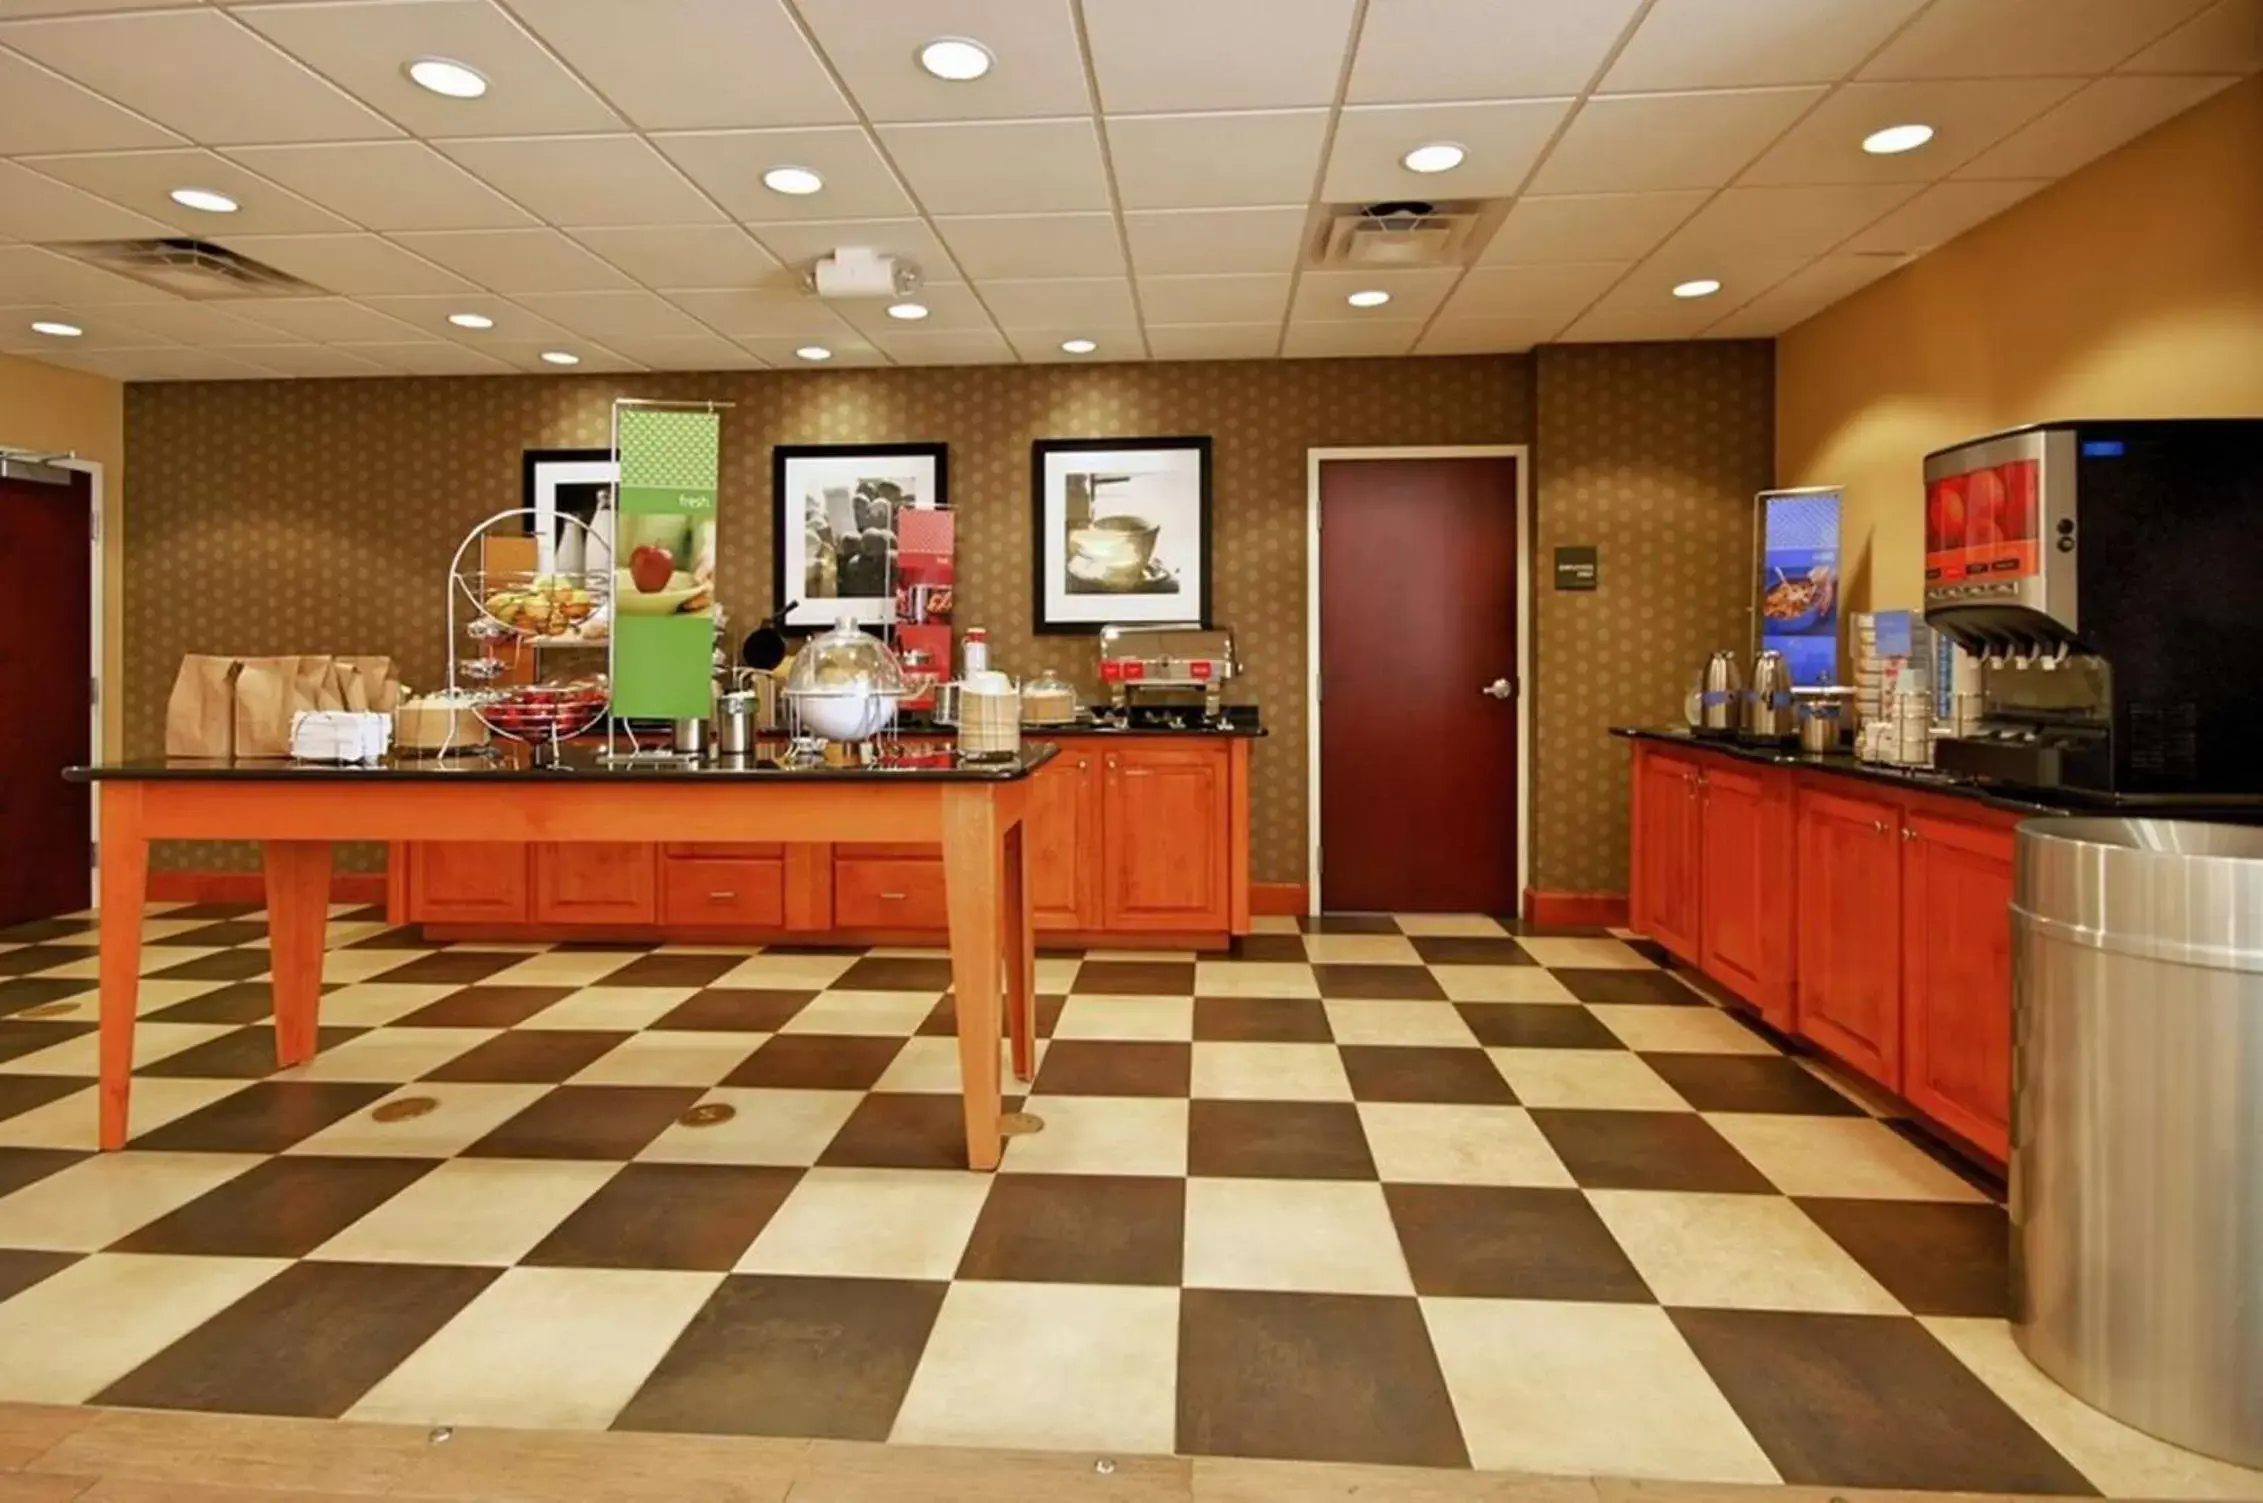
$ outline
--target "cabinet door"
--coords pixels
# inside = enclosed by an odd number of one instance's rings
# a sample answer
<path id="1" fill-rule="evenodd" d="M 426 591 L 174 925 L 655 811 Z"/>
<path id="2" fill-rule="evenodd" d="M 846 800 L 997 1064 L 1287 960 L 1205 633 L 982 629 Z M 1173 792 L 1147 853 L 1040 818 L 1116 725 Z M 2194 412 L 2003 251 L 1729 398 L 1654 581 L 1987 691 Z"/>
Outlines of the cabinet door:
<path id="1" fill-rule="evenodd" d="M 408 918 L 414 922 L 455 923 L 524 923 L 530 917 L 529 847 L 518 843 L 468 842 L 420 842 L 409 845 Z"/>
<path id="2" fill-rule="evenodd" d="M 1821 791 L 1811 786 L 1801 791 L 1798 805 L 1799 879 L 1797 1018 L 1801 1033 L 1889 1090 L 1900 1091 L 1900 979 L 1902 938 L 1898 808 L 1883 802 Z"/>
<path id="3" fill-rule="evenodd" d="M 1789 811 L 1791 778 L 1787 773 L 1721 759 L 1707 759 L 1700 776 L 1701 812 L 1701 969 L 1757 1008 L 1772 1025 L 1789 1032 L 1794 1022 L 1791 979 L 1793 837 Z"/>
<path id="4" fill-rule="evenodd" d="M 542 923 L 615 923 L 650 924 L 657 921 L 657 847 L 648 843 L 571 842 L 534 845 L 535 920 Z"/>
<path id="5" fill-rule="evenodd" d="M 1102 852 L 1099 782 L 1094 773 L 1099 758 L 1088 748 L 1071 743 L 1032 777 L 1023 835 L 1028 844 L 1033 922 L 1039 930 L 1089 930 L 1101 927 L 1097 890 Z"/>
<path id="6" fill-rule="evenodd" d="M 1905 940 L 1903 1093 L 1913 1106 L 2000 1160 L 2008 1156 L 2011 1076 L 2010 906 L 2013 880 L 2013 836 L 2008 829 L 1913 812 L 1904 828 L 1902 867 Z"/>
<path id="7" fill-rule="evenodd" d="M 1637 755 L 1632 838 L 1632 911 L 1636 927 L 1683 960 L 1696 964 L 1700 951 L 1700 872 L 1697 807 L 1698 766 L 1695 760 L 1644 746 Z"/>
<path id="8" fill-rule="evenodd" d="M 1103 841 L 1102 914 L 1105 928 L 1132 930 L 1223 930 L 1230 924 L 1228 823 L 1230 793 L 1226 747 L 1156 742 L 1113 744 L 1103 754 L 1102 785 Z"/>

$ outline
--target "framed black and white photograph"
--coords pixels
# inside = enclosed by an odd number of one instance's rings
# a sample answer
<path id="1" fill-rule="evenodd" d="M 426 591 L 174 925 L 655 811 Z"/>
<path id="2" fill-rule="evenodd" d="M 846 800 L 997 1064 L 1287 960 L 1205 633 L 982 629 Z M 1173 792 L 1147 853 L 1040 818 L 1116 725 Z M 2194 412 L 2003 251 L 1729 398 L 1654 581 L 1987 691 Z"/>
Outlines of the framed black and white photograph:
<path id="1" fill-rule="evenodd" d="M 1209 622 L 1211 607 L 1211 439 L 1207 436 L 1145 439 L 1037 440 L 1032 451 L 1035 629 L 1042 633 L 1092 632 L 1109 623 Z"/>
<path id="2" fill-rule="evenodd" d="M 613 451 L 607 448 L 522 450 L 522 505 L 529 514 L 528 529 L 538 540 L 538 569 L 542 572 L 609 572 L 610 557 L 588 558 L 587 548 L 609 549 L 613 530 L 613 503 L 619 468 Z M 589 534 L 565 524 L 570 517 L 590 529 Z"/>
<path id="3" fill-rule="evenodd" d="M 773 452 L 774 532 L 774 599 L 780 607 L 792 604 L 781 624 L 788 630 L 820 630 L 845 620 L 878 627 L 894 620 L 899 548 L 897 514 L 903 510 L 947 508 L 947 446 L 938 442 L 862 445 L 776 446 Z"/>

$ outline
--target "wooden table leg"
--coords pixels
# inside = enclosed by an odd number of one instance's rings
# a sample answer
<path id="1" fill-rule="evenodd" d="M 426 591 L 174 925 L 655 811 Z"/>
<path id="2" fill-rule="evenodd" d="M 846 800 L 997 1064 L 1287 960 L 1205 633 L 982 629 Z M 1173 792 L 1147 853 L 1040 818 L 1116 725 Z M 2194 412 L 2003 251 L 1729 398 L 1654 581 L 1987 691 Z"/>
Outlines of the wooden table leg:
<path id="1" fill-rule="evenodd" d="M 98 1143 L 103 1150 L 121 1149 L 127 1141 L 138 992 L 141 927 L 146 891 L 148 844 L 142 832 L 143 787 L 133 782 L 106 783 L 100 793 L 99 880 L 99 1094 Z"/>
<path id="2" fill-rule="evenodd" d="M 265 841 L 264 858 L 278 1068 L 304 1063 L 315 1053 L 331 868 L 331 845 L 327 841 Z"/>
<path id="3" fill-rule="evenodd" d="M 1002 1152 L 1000 1058 L 1001 923 L 1003 845 L 990 787 L 942 787 L 942 837 L 956 1021 L 969 1165 L 976 1170 L 995 1170 Z"/>
<path id="4" fill-rule="evenodd" d="M 1025 821 L 1017 820 L 1006 833 L 1002 935 L 1007 992 L 1007 1024 L 1011 1040 L 1013 1073 L 1018 1082 L 1029 1083 L 1034 1075 L 1035 987 L 1034 980 L 1034 937 L 1031 908 L 1030 858 Z"/>

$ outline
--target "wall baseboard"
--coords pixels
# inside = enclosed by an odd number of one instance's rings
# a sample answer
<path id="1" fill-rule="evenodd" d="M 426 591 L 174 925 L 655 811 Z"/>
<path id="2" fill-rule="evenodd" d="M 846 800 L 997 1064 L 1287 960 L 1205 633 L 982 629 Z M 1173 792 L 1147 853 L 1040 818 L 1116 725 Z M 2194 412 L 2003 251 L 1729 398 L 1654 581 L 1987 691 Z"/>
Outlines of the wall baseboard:
<path id="1" fill-rule="evenodd" d="M 1589 927 L 1624 926 L 1629 916 L 1628 896 L 1623 893 L 1570 892 L 1527 889 L 1524 895 L 1524 919 L 1535 924 Z"/>
<path id="2" fill-rule="evenodd" d="M 1308 889 L 1305 883 L 1251 883 L 1250 910 L 1253 915 L 1274 916 L 1297 916 L 1307 913 Z"/>
<path id="3" fill-rule="evenodd" d="M 175 871 L 151 870 L 147 880 L 147 896 L 150 901 L 203 903 L 240 903 L 263 904 L 267 900 L 263 873 L 255 871 L 235 872 Z M 384 872 L 337 872 L 332 875 L 330 901 L 337 903 L 381 904 L 387 901 L 387 878 Z"/>

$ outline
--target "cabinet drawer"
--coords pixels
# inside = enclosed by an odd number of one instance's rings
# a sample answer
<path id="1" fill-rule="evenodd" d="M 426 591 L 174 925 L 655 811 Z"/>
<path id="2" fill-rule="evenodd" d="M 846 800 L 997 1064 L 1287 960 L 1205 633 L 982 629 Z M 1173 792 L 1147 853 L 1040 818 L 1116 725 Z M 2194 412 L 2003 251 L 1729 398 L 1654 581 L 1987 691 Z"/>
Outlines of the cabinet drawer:
<path id="1" fill-rule="evenodd" d="M 661 922 L 673 925 L 740 925 L 779 927 L 784 923 L 784 862 L 779 858 L 734 860 L 706 859 L 693 860 L 673 859 L 661 862 Z M 730 847 L 702 847 L 706 849 L 737 849 Z"/>
<path id="2" fill-rule="evenodd" d="M 940 858 L 846 858 L 835 860 L 834 920 L 839 927 L 853 929 L 943 929 L 947 927 L 944 874 Z"/>
<path id="3" fill-rule="evenodd" d="M 751 843 L 670 843 L 664 846 L 664 854 L 671 858 L 722 859 L 776 858 L 783 855 L 783 844 L 778 842 L 755 842 Z"/>

